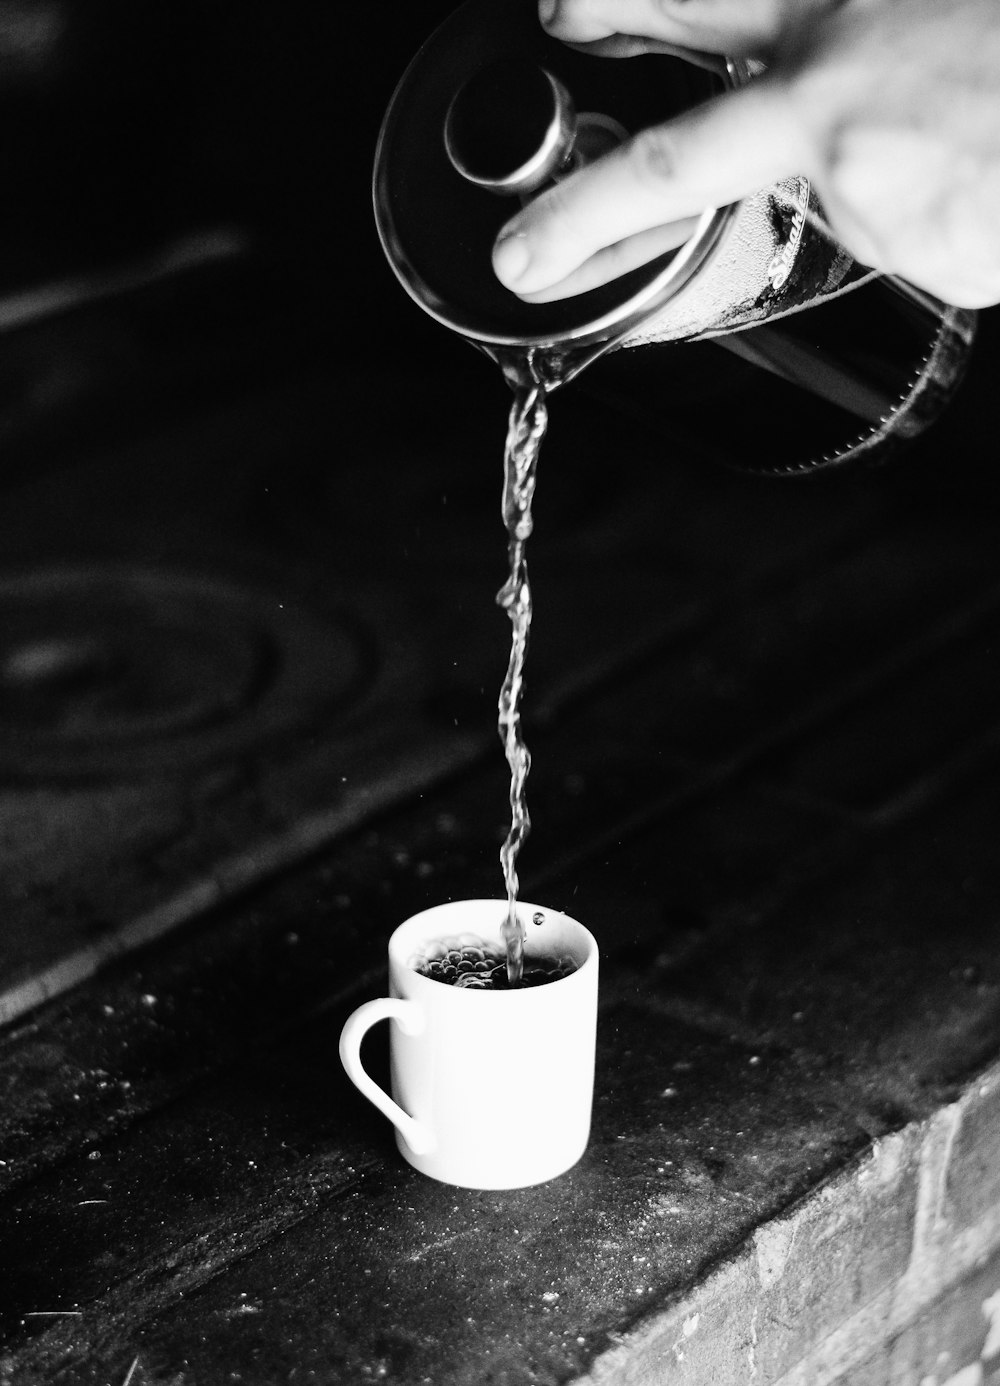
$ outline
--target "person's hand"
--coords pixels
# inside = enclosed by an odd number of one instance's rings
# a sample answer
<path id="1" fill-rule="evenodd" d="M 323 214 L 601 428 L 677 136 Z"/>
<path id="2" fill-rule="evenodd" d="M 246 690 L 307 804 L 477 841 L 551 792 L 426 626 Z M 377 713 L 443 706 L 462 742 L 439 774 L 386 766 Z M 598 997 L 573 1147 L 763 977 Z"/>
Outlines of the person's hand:
<path id="1" fill-rule="evenodd" d="M 540 0 L 541 21 L 552 36 L 611 58 L 652 51 L 690 50 L 761 59 L 766 70 L 754 81 L 647 131 L 542 193 L 503 228 L 494 251 L 494 269 L 502 283 L 527 301 L 551 301 L 594 287 L 686 240 L 700 211 L 737 200 L 788 175 L 809 177 L 835 234 L 858 260 L 963 307 L 1000 304 L 1000 0 Z"/>

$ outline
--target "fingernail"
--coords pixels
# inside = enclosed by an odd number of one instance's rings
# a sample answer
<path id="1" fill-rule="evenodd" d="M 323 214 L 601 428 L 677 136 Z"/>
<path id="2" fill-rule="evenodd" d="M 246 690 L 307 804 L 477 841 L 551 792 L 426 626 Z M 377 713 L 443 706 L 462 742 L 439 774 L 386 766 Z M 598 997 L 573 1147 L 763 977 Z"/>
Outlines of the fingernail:
<path id="1" fill-rule="evenodd" d="M 538 0 L 538 11 L 539 21 L 542 26 L 547 27 L 556 16 L 559 6 L 559 0 Z"/>
<path id="2" fill-rule="evenodd" d="M 523 275 L 530 263 L 530 253 L 524 233 L 515 232 L 507 235 L 498 240 L 493 250 L 493 268 L 498 278 L 509 286 L 514 285 Z"/>

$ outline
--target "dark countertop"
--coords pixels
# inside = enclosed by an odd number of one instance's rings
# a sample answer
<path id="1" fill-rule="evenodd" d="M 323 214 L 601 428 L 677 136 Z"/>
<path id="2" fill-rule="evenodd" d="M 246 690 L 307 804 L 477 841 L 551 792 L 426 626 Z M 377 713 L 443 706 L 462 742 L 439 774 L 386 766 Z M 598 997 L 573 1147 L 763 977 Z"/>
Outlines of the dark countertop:
<path id="1" fill-rule="evenodd" d="M 288 1382 L 504 1383 L 629 1380 L 629 1348 L 788 1215 L 982 1087 L 1000 1049 L 997 836 L 999 553 L 991 419 L 997 358 L 996 313 L 990 314 L 961 397 L 932 433 L 887 469 L 767 483 L 681 455 L 579 392 L 556 398 L 540 472 L 531 560 L 537 607 L 525 708 L 534 830 L 522 857 L 522 893 L 581 918 L 603 951 L 597 1094 L 591 1148 L 571 1174 L 538 1189 L 494 1195 L 427 1182 L 399 1160 L 387 1126 L 341 1074 L 335 1047 L 346 1014 L 383 988 L 385 939 L 407 914 L 442 899 L 500 893 L 496 850 L 506 825 L 506 770 L 492 722 L 509 633 L 492 600 L 505 568 L 498 485 L 507 394 L 489 364 L 458 343 L 383 355 L 381 372 L 324 358 L 165 408 L 153 400 L 110 440 L 98 424 L 12 451 L 0 524 L 10 621 L 55 620 L 2 707 L 3 910 L 0 1060 L 0 1382 L 180 1386 Z M 968 1196 L 991 1211 L 997 1192 L 988 1164 L 968 1176 Z"/>

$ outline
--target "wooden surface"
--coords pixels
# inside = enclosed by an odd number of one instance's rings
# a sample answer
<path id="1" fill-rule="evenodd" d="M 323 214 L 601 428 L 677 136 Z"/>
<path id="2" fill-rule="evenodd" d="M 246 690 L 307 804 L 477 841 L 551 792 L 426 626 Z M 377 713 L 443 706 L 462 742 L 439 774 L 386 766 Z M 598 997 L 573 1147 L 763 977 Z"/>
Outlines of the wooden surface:
<path id="1" fill-rule="evenodd" d="M 384 987 L 384 944 L 395 923 L 429 902 L 499 892 L 498 845 L 506 826 L 506 770 L 492 720 L 509 634 L 492 598 L 505 573 L 498 498 L 506 393 L 485 360 L 445 342 L 340 376 L 329 359 L 221 397 L 152 402 L 110 441 L 97 425 L 14 455 L 0 518 L 8 608 L 59 614 L 48 634 L 10 661 L 0 737 L 4 847 L 0 1147 L 0 1379 L 11 1386 L 316 1382 L 548 1383 L 578 1378 L 776 1216 L 892 1132 L 929 1117 L 995 1059 L 1000 1043 L 996 860 L 1000 574 L 992 419 L 996 320 L 990 316 L 962 402 L 929 438 L 888 471 L 770 484 L 707 465 L 569 391 L 555 402 L 539 479 L 531 562 L 537 608 L 525 708 L 534 830 L 521 860 L 524 895 L 571 911 L 598 934 L 604 964 L 594 1140 L 579 1167 L 553 1185 L 509 1195 L 468 1193 L 427 1182 L 400 1162 L 386 1125 L 342 1077 L 335 1043 L 348 1010 Z"/>

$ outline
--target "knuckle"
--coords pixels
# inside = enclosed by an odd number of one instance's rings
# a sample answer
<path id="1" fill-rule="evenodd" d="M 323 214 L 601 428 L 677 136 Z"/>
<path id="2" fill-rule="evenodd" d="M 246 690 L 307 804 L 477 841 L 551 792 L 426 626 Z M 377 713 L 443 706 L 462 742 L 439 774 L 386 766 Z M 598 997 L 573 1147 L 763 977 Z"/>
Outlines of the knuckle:
<path id="1" fill-rule="evenodd" d="M 677 20 L 679 13 L 683 18 L 683 13 L 686 9 L 690 14 L 689 0 L 650 0 L 650 12 L 654 18 L 667 23 Z"/>
<path id="2" fill-rule="evenodd" d="M 632 173 L 639 184 L 654 191 L 676 182 L 681 172 L 681 157 L 679 145 L 675 137 L 667 130 L 661 127 L 644 130 L 634 137 L 629 147 L 628 158 Z"/>
<path id="3" fill-rule="evenodd" d="M 550 0 L 550 4 L 540 3 L 538 7 L 538 15 L 541 26 L 548 33 L 556 35 L 564 28 L 566 23 L 567 13 L 572 7 L 572 0 Z"/>
<path id="4" fill-rule="evenodd" d="M 545 6 L 540 7 L 541 26 L 552 36 L 569 41 L 577 40 L 584 41 L 592 36 L 591 32 L 596 24 L 598 30 L 606 29 L 606 24 L 601 23 L 600 16 L 594 13 L 596 7 L 588 0 L 555 0 L 550 9 Z"/>

